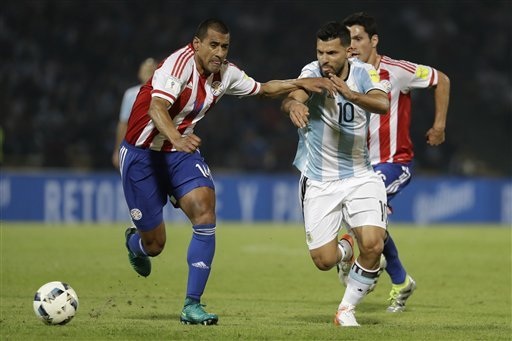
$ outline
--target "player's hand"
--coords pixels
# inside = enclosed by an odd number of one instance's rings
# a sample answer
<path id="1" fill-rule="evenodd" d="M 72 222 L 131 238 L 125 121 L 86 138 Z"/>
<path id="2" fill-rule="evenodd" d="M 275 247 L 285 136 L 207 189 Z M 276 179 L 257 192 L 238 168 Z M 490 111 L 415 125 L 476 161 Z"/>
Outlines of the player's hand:
<path id="1" fill-rule="evenodd" d="M 335 87 L 336 91 L 342 95 L 346 100 L 351 101 L 352 101 L 354 96 L 352 91 L 347 85 L 341 78 L 333 74 L 329 74 L 329 79 L 331 80 Z"/>
<path id="2" fill-rule="evenodd" d="M 298 81 L 300 81 L 300 86 L 307 91 L 311 92 L 320 93 L 326 91 L 330 94 L 334 96 L 336 90 L 334 84 L 328 79 L 324 77 L 316 77 L 314 78 L 302 78 Z"/>
<path id="3" fill-rule="evenodd" d="M 444 129 L 438 129 L 431 127 L 427 132 L 425 136 L 426 136 L 427 143 L 431 146 L 436 146 L 442 144 L 445 140 L 445 133 Z"/>
<path id="4" fill-rule="evenodd" d="M 188 153 L 192 153 L 196 151 L 199 147 L 201 144 L 201 140 L 197 135 L 193 134 L 190 134 L 186 136 L 181 136 L 181 137 L 171 142 L 176 150 L 179 151 Z"/>
<path id="5" fill-rule="evenodd" d="M 308 122 L 309 111 L 308 107 L 304 104 L 297 101 L 293 101 L 295 102 L 290 105 L 289 116 L 293 124 L 298 128 L 304 128 L 307 126 Z"/>

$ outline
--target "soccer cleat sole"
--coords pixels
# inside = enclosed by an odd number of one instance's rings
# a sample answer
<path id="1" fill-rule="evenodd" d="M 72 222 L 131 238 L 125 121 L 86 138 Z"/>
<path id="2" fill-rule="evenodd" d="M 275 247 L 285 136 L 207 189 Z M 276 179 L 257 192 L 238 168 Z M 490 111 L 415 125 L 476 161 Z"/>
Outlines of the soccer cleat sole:
<path id="1" fill-rule="evenodd" d="M 199 322 L 195 322 L 182 319 L 181 320 L 181 324 L 188 325 L 215 325 L 218 323 L 218 319 L 209 319 Z"/>

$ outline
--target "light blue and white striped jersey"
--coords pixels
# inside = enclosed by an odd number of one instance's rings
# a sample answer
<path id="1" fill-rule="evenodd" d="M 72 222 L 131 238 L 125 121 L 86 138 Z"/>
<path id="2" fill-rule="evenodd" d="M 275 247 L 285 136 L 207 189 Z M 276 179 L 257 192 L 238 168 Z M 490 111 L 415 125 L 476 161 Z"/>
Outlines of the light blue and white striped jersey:
<path id="1" fill-rule="evenodd" d="M 333 99 L 325 92 L 321 94 L 315 93 L 311 96 L 306 104 L 310 113 L 308 125 L 304 128 L 298 129 L 299 139 L 297 152 L 293 164 L 308 178 L 319 181 L 329 181 L 353 177 L 363 176 L 373 171 L 369 159 L 367 144 L 367 136 L 370 113 L 348 101 L 338 93 Z M 388 92 L 387 85 L 380 82 L 378 74 L 372 65 L 363 63 L 356 59 L 349 59 L 349 73 L 345 82 L 350 89 L 361 93 L 366 93 L 373 89 L 377 89 Z M 319 64 L 316 60 L 304 67 L 299 78 L 316 77 L 323 77 Z"/>

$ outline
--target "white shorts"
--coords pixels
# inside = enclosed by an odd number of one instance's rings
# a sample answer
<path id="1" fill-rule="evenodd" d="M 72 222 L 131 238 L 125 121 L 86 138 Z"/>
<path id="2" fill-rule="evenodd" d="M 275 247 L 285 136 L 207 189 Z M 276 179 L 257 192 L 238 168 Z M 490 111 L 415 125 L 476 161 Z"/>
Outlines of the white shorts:
<path id="1" fill-rule="evenodd" d="M 386 190 L 382 180 L 376 173 L 372 173 L 367 176 L 322 182 L 300 177 L 299 198 L 303 212 L 307 244 L 310 250 L 318 248 L 337 238 L 340 229 L 344 226 L 349 230 L 356 227 L 367 226 L 387 227 L 387 208 Z"/>

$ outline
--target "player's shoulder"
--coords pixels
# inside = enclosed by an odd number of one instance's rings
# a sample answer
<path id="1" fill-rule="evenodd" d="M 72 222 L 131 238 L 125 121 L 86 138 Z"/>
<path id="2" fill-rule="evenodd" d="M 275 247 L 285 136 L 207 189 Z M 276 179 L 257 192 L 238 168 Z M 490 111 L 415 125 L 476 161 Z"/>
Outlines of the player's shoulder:
<path id="1" fill-rule="evenodd" d="M 354 58 L 349 58 L 348 61 L 351 67 L 351 69 L 355 70 L 362 69 L 367 71 L 370 70 L 374 69 L 374 68 L 371 64 L 362 62 L 362 61 L 357 58 L 353 57 Z"/>
<path id="2" fill-rule="evenodd" d="M 358 58 L 349 58 L 348 60 L 350 67 L 350 75 L 357 78 L 361 79 L 365 79 L 368 77 L 374 82 L 378 82 L 379 80 L 378 74 L 375 68 L 371 64 L 360 61 Z"/>
<path id="3" fill-rule="evenodd" d="M 236 64 L 227 60 L 223 60 L 225 61 L 221 64 L 220 70 L 220 74 L 223 79 L 228 78 L 235 78 L 240 77 L 243 75 L 245 75 L 245 71 L 242 69 Z"/>
<path id="4" fill-rule="evenodd" d="M 383 69 L 392 69 L 396 71 L 403 71 L 411 73 L 414 73 L 416 69 L 417 65 L 416 63 L 410 61 L 399 59 L 394 59 L 388 56 L 383 55 L 382 57 L 381 55 L 380 68 Z"/>
<path id="5" fill-rule="evenodd" d="M 162 65 L 160 69 L 166 73 L 179 79 L 186 69 L 190 69 L 190 67 L 194 62 L 194 50 L 192 44 L 188 44 L 188 45 L 176 50 L 169 55 L 165 60 Z"/>
<path id="6" fill-rule="evenodd" d="M 226 60 L 225 59 L 221 65 L 221 71 L 233 70 L 236 71 L 243 71 L 238 65 L 230 61 Z"/>
<path id="7" fill-rule="evenodd" d="M 312 61 L 304 66 L 302 69 L 300 78 L 301 77 L 322 77 L 321 69 L 318 61 Z"/>

